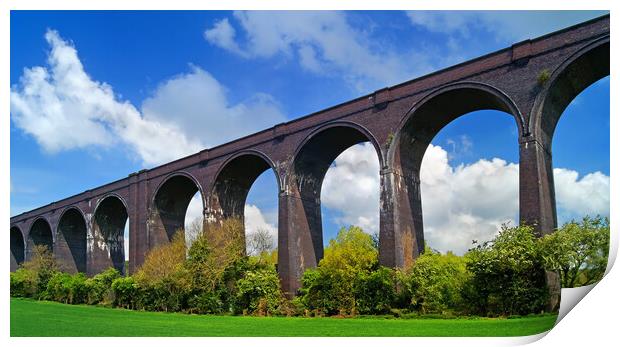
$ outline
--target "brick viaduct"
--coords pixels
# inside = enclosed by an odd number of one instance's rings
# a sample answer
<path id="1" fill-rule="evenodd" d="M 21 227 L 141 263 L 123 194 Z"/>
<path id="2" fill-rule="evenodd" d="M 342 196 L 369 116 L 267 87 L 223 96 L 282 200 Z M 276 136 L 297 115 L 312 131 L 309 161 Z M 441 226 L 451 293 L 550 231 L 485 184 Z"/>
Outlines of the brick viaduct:
<path id="1" fill-rule="evenodd" d="M 393 267 L 407 266 L 423 250 L 424 240 L 419 174 L 422 158 L 433 137 L 448 123 L 466 113 L 484 109 L 500 110 L 513 116 L 519 136 L 519 210 L 522 223 L 535 224 L 539 234 L 552 232 L 557 225 L 551 151 L 554 131 L 564 109 L 585 88 L 610 73 L 610 21 L 608 15 L 542 37 L 517 43 L 510 47 L 350 101 L 154 168 L 133 173 L 125 178 L 13 217 L 10 222 L 11 270 L 27 258 L 34 244 L 46 244 L 68 269 L 92 275 L 110 266 L 122 269 L 124 261 L 123 234 L 125 223 L 129 218 L 129 272 L 134 271 L 143 261 L 148 250 L 169 240 L 174 230 L 183 226 L 186 209 L 193 195 L 201 191 L 205 220 L 212 221 L 232 216 L 243 218 L 245 200 L 252 183 L 264 170 L 273 170 L 279 185 L 278 248 L 278 269 L 284 291 L 293 293 L 299 285 L 299 278 L 305 268 L 316 266 L 323 254 L 323 243 L 320 202 L 321 184 L 328 167 L 337 156 L 352 145 L 368 141 L 375 147 L 380 165 L 380 263 Z"/>

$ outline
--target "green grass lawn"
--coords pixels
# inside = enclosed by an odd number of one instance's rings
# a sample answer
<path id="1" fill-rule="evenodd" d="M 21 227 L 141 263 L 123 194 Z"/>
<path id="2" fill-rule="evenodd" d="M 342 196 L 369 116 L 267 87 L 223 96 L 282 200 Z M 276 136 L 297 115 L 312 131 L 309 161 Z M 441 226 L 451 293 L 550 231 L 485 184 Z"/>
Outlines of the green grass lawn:
<path id="1" fill-rule="evenodd" d="M 550 315 L 513 319 L 399 319 L 365 318 L 348 319 L 330 318 L 243 317 L 235 316 L 192 315 L 172 313 L 145 312 L 81 305 L 67 305 L 58 303 L 11 298 L 10 307 L 10 336 L 520 336 L 537 334 L 551 329 L 555 322 L 557 316 Z"/>

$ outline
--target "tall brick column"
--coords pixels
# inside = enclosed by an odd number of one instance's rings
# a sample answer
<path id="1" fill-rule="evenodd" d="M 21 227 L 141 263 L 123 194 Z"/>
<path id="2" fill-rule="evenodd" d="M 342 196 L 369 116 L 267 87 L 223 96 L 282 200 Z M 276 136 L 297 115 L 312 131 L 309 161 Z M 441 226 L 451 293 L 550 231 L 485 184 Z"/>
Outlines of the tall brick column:
<path id="1" fill-rule="evenodd" d="M 552 158 L 549 146 L 539 139 L 530 136 L 521 139 L 520 146 L 519 186 L 520 216 L 521 223 L 533 226 L 539 237 L 553 232 L 557 227 L 557 223 Z M 557 312 L 560 303 L 561 287 L 559 273 L 554 271 L 545 271 L 545 279 L 549 294 L 546 310 L 550 312 Z"/>
<path id="2" fill-rule="evenodd" d="M 128 211 L 129 219 L 129 274 L 134 273 L 145 260 L 145 256 L 149 249 L 148 226 L 147 180 L 147 174 L 144 170 L 130 176 Z"/>
<path id="3" fill-rule="evenodd" d="M 544 235 L 554 231 L 557 226 L 557 221 L 552 161 L 550 150 L 550 146 L 544 145 L 543 141 L 536 139 L 532 136 L 523 138 L 520 142 L 519 190 L 520 222 L 533 226 L 539 235 Z"/>
<path id="4" fill-rule="evenodd" d="M 300 286 L 300 280 L 305 269 L 316 267 L 322 256 L 323 249 L 321 229 L 321 215 L 320 204 L 312 204 L 301 199 L 297 193 L 284 191 L 279 194 L 278 239 L 278 271 L 283 291 L 290 297 L 295 295 L 297 290 Z"/>
<path id="5" fill-rule="evenodd" d="M 381 265 L 389 267 L 407 267 L 424 249 L 423 223 L 420 190 L 419 173 L 409 172 L 406 176 L 401 170 L 385 169 L 381 171 L 380 182 L 381 186 L 380 195 L 380 246 L 379 257 Z"/>

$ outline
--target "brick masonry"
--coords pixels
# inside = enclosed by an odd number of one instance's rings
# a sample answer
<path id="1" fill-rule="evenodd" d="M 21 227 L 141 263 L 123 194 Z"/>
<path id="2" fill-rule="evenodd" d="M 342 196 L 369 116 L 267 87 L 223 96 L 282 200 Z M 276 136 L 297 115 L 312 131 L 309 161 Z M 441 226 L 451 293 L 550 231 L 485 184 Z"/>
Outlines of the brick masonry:
<path id="1" fill-rule="evenodd" d="M 600 78 L 609 75 L 609 16 L 604 16 L 542 37 L 517 43 L 510 47 L 350 101 L 154 168 L 133 173 L 126 178 L 98 187 L 11 218 L 11 270 L 24 260 L 35 243 L 48 244 L 69 271 L 85 271 L 90 276 L 112 265 L 122 269 L 124 223 L 129 218 L 129 245 L 130 273 L 140 265 L 149 249 L 168 240 L 175 228 L 182 226 L 187 205 L 197 190 L 202 193 L 205 218 L 208 222 L 231 216 L 242 217 L 246 196 L 254 180 L 265 170 L 273 170 L 279 182 L 278 269 L 283 289 L 290 294 L 296 292 L 303 269 L 316 266 L 323 254 L 320 205 L 321 184 L 329 164 L 345 149 L 357 143 L 368 141 L 375 146 L 381 167 L 380 208 L 380 261 L 384 266 L 405 267 L 423 251 L 424 241 L 419 171 L 424 152 L 435 134 L 451 121 L 468 112 L 484 109 L 500 110 L 513 115 L 519 135 L 520 163 L 519 201 L 521 222 L 534 225 L 540 234 L 552 232 L 557 225 L 552 167 L 551 144 L 555 127 L 564 109 L 577 94 Z"/>

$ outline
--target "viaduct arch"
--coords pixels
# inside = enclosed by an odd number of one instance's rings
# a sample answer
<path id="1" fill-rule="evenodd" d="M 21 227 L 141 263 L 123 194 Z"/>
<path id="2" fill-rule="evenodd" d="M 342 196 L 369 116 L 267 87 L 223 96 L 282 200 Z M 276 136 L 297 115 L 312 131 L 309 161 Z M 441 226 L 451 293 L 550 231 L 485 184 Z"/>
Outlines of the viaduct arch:
<path id="1" fill-rule="evenodd" d="M 516 43 L 510 47 L 373 93 L 197 153 L 151 169 L 132 173 L 127 177 L 21 214 L 11 218 L 11 270 L 29 256 L 29 251 L 37 244 L 46 245 L 74 271 L 85 271 L 89 276 L 111 266 L 124 270 L 124 227 L 129 226 L 129 272 L 135 271 L 150 249 L 169 240 L 174 232 L 182 226 L 189 201 L 196 192 L 201 191 L 205 220 L 212 221 L 233 216 L 243 218 L 243 209 L 249 188 L 264 170 L 273 170 L 279 185 L 278 198 L 278 269 L 283 289 L 291 295 L 295 293 L 304 269 L 315 266 L 323 255 L 320 204 L 321 185 L 327 168 L 342 151 L 355 144 L 368 141 L 374 145 L 380 163 L 380 261 L 384 266 L 404 267 L 423 251 L 424 240 L 419 173 L 422 158 L 431 139 L 448 123 L 466 113 L 484 109 L 500 110 L 513 116 L 519 137 L 519 218 L 523 222 L 534 226 L 540 235 L 551 232 L 557 227 L 552 169 L 551 148 L 555 127 L 564 109 L 578 93 L 609 73 L 609 16 L 603 16 L 541 37 Z"/>

